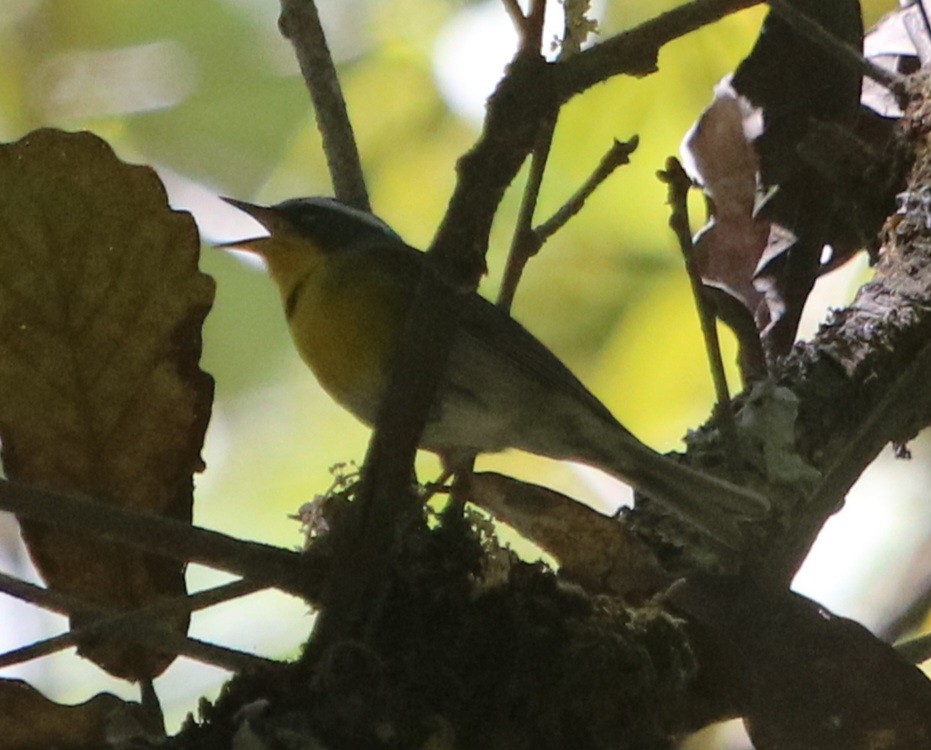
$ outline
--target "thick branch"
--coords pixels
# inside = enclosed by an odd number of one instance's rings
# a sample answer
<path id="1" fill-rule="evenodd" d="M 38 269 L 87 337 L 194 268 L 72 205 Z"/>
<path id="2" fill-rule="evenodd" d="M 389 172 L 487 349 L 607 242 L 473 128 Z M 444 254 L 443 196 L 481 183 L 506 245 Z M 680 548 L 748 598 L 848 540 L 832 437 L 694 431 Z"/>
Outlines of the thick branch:
<path id="1" fill-rule="evenodd" d="M 929 152 L 928 107 L 922 100 L 913 109 L 905 123 L 911 142 L 919 144 L 916 162 L 909 180 L 903 212 L 887 221 L 884 248 L 873 280 L 862 288 L 851 306 L 835 312 L 809 343 L 797 346 L 776 373 L 779 382 L 793 391 L 801 401 L 797 429 L 799 447 L 804 457 L 825 474 L 814 496 L 798 507 L 790 520 L 791 533 L 779 535 L 777 547 L 771 551 L 769 564 L 783 567 L 787 579 L 796 571 L 818 531 L 868 464 L 890 441 L 905 442 L 931 422 L 931 393 L 926 386 L 931 376 L 931 228 L 924 198 L 931 183 L 931 156 Z"/>

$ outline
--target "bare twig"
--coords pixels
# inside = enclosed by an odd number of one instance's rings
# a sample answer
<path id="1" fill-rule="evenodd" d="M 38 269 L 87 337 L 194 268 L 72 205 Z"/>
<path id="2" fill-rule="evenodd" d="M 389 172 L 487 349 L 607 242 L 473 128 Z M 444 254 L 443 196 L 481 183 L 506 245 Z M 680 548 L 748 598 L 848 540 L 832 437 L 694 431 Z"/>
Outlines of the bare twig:
<path id="1" fill-rule="evenodd" d="M 587 49 L 556 66 L 554 72 L 557 98 L 562 102 L 615 75 L 626 74 L 641 76 L 655 72 L 659 49 L 666 44 L 743 9 L 760 4 L 764 0 L 692 0 Z"/>
<path id="2" fill-rule="evenodd" d="M 532 153 L 529 172 L 522 199 L 498 297 L 497 304 L 507 311 L 511 308 L 518 284 L 527 263 L 539 250 L 542 244 L 532 227 L 533 219 L 551 146 L 556 123 L 556 115 L 542 122 L 536 145 Z"/>
<path id="3" fill-rule="evenodd" d="M 542 243 L 558 231 L 574 216 L 583 208 L 587 200 L 604 181 L 618 168 L 629 163 L 630 156 L 636 149 L 639 143 L 638 137 L 634 136 L 628 141 L 624 142 L 615 140 L 592 173 L 580 187 L 551 218 L 538 226 L 534 230 Z"/>
<path id="4" fill-rule="evenodd" d="M 20 599 L 65 615 L 76 612 L 95 613 L 96 618 L 91 624 L 29 645 L 0 655 L 0 668 L 48 655 L 73 646 L 81 639 L 98 636 L 108 632 L 124 635 L 129 633 L 152 628 L 154 623 L 172 615 L 196 611 L 259 591 L 267 586 L 254 581 L 239 580 L 187 596 L 158 601 L 137 610 L 104 614 L 103 608 L 63 594 L 36 586 L 0 572 L 0 591 Z"/>
<path id="5" fill-rule="evenodd" d="M 74 613 L 85 614 L 93 614 L 99 609 L 78 598 L 65 593 L 41 587 L 0 572 L 0 592 L 7 594 L 25 602 L 36 605 L 53 612 L 66 615 Z"/>
<path id="6" fill-rule="evenodd" d="M 192 611 L 253 592 L 262 586 L 253 582 L 239 581 L 188 597 L 180 597 L 154 604 L 137 611 L 117 613 L 67 594 L 40 587 L 4 574 L 0 573 L 0 590 L 22 600 L 65 615 L 82 614 L 99 618 L 89 625 L 0 655 L 0 668 L 15 665 L 71 647 L 84 638 L 98 636 L 105 632 L 116 632 L 122 638 L 233 670 L 271 665 L 273 661 L 236 650 L 187 637 L 162 626 L 165 616 L 177 611 Z"/>
<path id="7" fill-rule="evenodd" d="M 253 579 L 312 601 L 319 596 L 328 565 L 318 555 L 300 554 L 269 545 L 245 541 L 168 518 L 134 512 L 86 499 L 49 492 L 5 480 L 0 480 L 0 509 L 12 512 L 19 516 L 67 530 L 93 535 L 138 549 L 173 559 L 195 562 Z"/>
<path id="8" fill-rule="evenodd" d="M 863 56 L 858 50 L 843 42 L 798 8 L 785 0 L 766 0 L 772 11 L 796 31 L 812 42 L 829 51 L 839 63 L 855 70 L 872 79 L 901 98 L 906 94 L 905 78 L 894 71 L 879 66 Z"/>
<path id="9" fill-rule="evenodd" d="M 551 116 L 543 120 L 532 153 L 528 179 L 525 187 L 499 294 L 498 305 L 509 311 L 525 266 L 547 240 L 581 209 L 587 199 L 617 166 L 628 161 L 629 154 L 636 148 L 636 137 L 628 144 L 620 144 L 616 139 L 612 148 L 586 182 L 552 218 L 535 229 L 533 223 L 542 182 L 553 140 L 558 112 L 554 112 Z M 572 21 L 567 13 L 563 33 L 562 45 L 558 60 L 563 61 L 578 53 L 584 37 L 570 27 Z M 539 3 L 539 20 L 541 36 L 545 3 Z"/>
<path id="10" fill-rule="evenodd" d="M 532 0 L 526 15 L 517 0 L 502 0 L 505 9 L 514 25 L 519 37 L 519 54 L 532 53 L 540 54 L 542 45 L 542 39 L 546 0 Z"/>
<path id="11" fill-rule="evenodd" d="M 517 57 L 489 102 L 486 125 L 480 140 L 459 160 L 457 186 L 433 245 L 449 279 L 461 286 L 474 286 L 485 269 L 484 254 L 493 217 L 504 193 L 535 144 L 539 123 L 563 103 L 592 86 L 618 74 L 644 75 L 655 70 L 658 50 L 665 44 L 744 8 L 759 4 L 763 0 L 694 0 L 555 64 L 547 64 L 538 56 Z"/>
<path id="12" fill-rule="evenodd" d="M 164 652 L 177 654 L 234 672 L 276 666 L 279 662 L 235 649 L 210 643 L 153 627 L 147 630 L 139 630 L 122 637 Z M 74 646 L 76 641 L 85 636 L 85 629 L 79 629 L 0 654 L 0 668 L 5 668 L 46 656 Z"/>
<path id="13" fill-rule="evenodd" d="M 630 155 L 638 146 L 638 140 L 635 136 L 626 142 L 614 141 L 593 172 L 579 188 L 551 217 L 536 227 L 530 226 L 539 191 L 539 182 L 542 178 L 542 171 L 545 166 L 545 158 L 539 160 L 539 167 L 534 167 L 538 162 L 536 149 L 523 200 L 503 279 L 498 303 L 508 310 L 527 261 L 539 251 L 543 244 L 583 208 L 587 200 L 604 181 L 619 167 L 628 163 Z M 552 129 L 542 131 L 541 137 L 546 139 L 547 149 L 552 137 Z"/>
<path id="14" fill-rule="evenodd" d="M 669 224 L 676 236 L 683 256 L 697 310 L 716 395 L 716 411 L 722 432 L 730 450 L 726 454 L 736 457 L 739 444 L 735 420 L 720 347 L 715 317 L 707 304 L 700 272 L 695 263 L 687 200 L 691 181 L 678 160 L 671 156 L 666 163 L 666 169 L 657 176 L 668 186 L 668 202 L 671 208 Z"/>
<path id="15" fill-rule="evenodd" d="M 155 688 L 153 678 L 145 678 L 139 682 L 140 694 L 140 703 L 146 715 L 153 721 L 159 737 L 165 737 L 166 735 L 164 716 L 163 710 Z"/>
<path id="16" fill-rule="evenodd" d="M 340 85 L 314 0 L 281 0 L 281 10 L 279 25 L 281 32 L 293 45 L 303 77 L 311 96 L 336 197 L 345 203 L 364 211 L 371 210 L 359 154 Z"/>

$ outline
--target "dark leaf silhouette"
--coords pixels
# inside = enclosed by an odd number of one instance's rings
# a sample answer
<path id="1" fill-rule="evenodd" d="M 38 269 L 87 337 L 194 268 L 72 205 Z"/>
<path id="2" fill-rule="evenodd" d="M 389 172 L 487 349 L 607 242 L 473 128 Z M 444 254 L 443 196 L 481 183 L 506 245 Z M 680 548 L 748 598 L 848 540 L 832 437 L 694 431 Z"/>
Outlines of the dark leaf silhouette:
<path id="1" fill-rule="evenodd" d="M 92 134 L 38 130 L 17 143 L 0 147 L 0 433 L 6 476 L 41 488 L 84 495 L 133 509 L 190 521 L 194 471 L 201 469 L 200 450 L 212 400 L 213 380 L 199 369 L 200 326 L 213 298 L 213 280 L 197 271 L 199 239 L 190 215 L 169 209 L 163 187 L 152 169 L 122 164 L 104 142 Z M 91 539 L 77 538 L 36 523 L 22 523 L 23 535 L 39 570 L 50 585 L 103 608 L 128 609 L 160 597 L 184 594 L 183 565 Z M 158 674 L 175 658 L 109 639 L 79 644 L 79 650 L 113 674 L 137 680 Z M 187 617 L 180 616 L 169 626 L 186 633 Z M 79 627 L 85 619 L 75 614 L 71 624 Z"/>

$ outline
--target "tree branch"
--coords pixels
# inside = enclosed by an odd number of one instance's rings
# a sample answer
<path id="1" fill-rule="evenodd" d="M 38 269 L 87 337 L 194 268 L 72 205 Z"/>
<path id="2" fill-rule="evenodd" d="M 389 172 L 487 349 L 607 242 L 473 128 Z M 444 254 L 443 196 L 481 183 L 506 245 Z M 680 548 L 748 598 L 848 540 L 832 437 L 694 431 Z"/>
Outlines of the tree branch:
<path id="1" fill-rule="evenodd" d="M 564 102 L 594 85 L 620 74 L 642 76 L 655 72 L 659 49 L 666 44 L 741 10 L 760 4 L 761 0 L 692 0 L 583 51 L 558 65 L 553 86 L 560 102 Z"/>
<path id="2" fill-rule="evenodd" d="M 540 249 L 542 242 L 533 230 L 533 220 L 556 125 L 556 117 L 554 116 L 541 123 L 537 141 L 532 153 L 528 178 L 525 186 L 499 293 L 497 304 L 507 311 L 511 308 L 518 284 L 527 263 Z"/>
<path id="3" fill-rule="evenodd" d="M 234 671 L 272 666 L 276 662 L 244 652 L 184 636 L 162 625 L 165 615 L 178 611 L 193 611 L 253 592 L 262 586 L 249 582 L 239 581 L 188 597 L 181 597 L 153 604 L 137 611 L 118 613 L 64 593 L 40 587 L 4 574 L 0 573 L 0 590 L 22 600 L 64 615 L 81 614 L 96 618 L 92 624 L 0 655 L 0 669 L 51 654 L 72 646 L 83 639 L 100 636 L 105 633 L 118 634 L 120 638 L 167 652 L 179 654 Z"/>
<path id="4" fill-rule="evenodd" d="M 783 571 L 787 582 L 799 566 L 825 520 L 842 504 L 845 493 L 889 441 L 904 443 L 931 422 L 931 394 L 925 386 L 931 377 L 931 228 L 925 199 L 931 179 L 931 161 L 927 158 L 930 106 L 921 98 L 907 119 L 911 131 L 902 136 L 910 143 L 920 144 L 900 213 L 886 223 L 884 243 L 873 280 L 861 288 L 850 307 L 834 312 L 809 343 L 797 345 L 775 373 L 777 382 L 793 391 L 800 400 L 797 424 L 798 446 L 803 457 L 824 474 L 816 492 L 793 510 L 787 521 L 792 532 L 776 534 L 764 564 Z"/>
<path id="5" fill-rule="evenodd" d="M 364 211 L 371 211 L 360 158 L 341 87 L 322 27 L 314 0 L 281 0 L 280 31 L 292 44 L 307 87 L 310 93 L 336 197 L 343 202 Z"/>
<path id="6" fill-rule="evenodd" d="M 168 518 L 134 512 L 86 499 L 49 492 L 0 479 L 0 509 L 9 511 L 21 517 L 47 524 L 66 530 L 96 536 L 140 550 L 174 559 L 199 563 L 255 580 L 312 601 L 317 600 L 329 564 L 316 555 L 296 553 L 269 545 L 245 541 Z"/>
<path id="7" fill-rule="evenodd" d="M 574 194 L 548 219 L 536 227 L 534 231 L 543 243 L 563 227 L 572 218 L 581 211 L 588 199 L 607 178 L 620 167 L 629 163 L 631 155 L 639 145 L 639 137 L 635 135 L 625 142 L 616 140 L 604 155 L 594 170 Z"/>

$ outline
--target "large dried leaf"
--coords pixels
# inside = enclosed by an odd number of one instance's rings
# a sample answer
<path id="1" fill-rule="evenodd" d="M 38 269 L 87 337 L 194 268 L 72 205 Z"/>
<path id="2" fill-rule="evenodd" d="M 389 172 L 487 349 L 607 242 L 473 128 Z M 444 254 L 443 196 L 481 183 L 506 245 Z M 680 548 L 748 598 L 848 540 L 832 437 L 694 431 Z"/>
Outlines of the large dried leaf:
<path id="1" fill-rule="evenodd" d="M 860 74 L 834 60 L 832 53 L 798 33 L 774 11 L 765 20 L 755 46 L 733 74 L 716 88 L 715 98 L 683 142 L 683 155 L 712 203 L 713 217 L 696 241 L 696 261 L 721 317 L 733 327 L 741 342 L 741 360 L 746 376 L 765 375 L 764 351 L 770 361 L 786 353 L 794 340 L 802 310 L 818 275 L 838 265 L 869 244 L 888 212 L 886 200 L 876 201 L 876 193 L 886 194 L 872 174 L 873 153 L 853 135 L 860 94 Z M 844 42 L 857 46 L 863 33 L 858 0 L 790 0 L 794 5 Z M 829 262 L 821 262 L 824 247 L 832 248 Z"/>
<path id="2" fill-rule="evenodd" d="M 776 13 L 770 12 L 753 49 L 732 76 L 733 89 L 762 110 L 763 129 L 753 143 L 760 165 L 760 181 L 766 200 L 758 212 L 791 232 L 795 240 L 785 248 L 780 244 L 773 260 L 759 268 L 755 282 L 768 304 L 770 322 L 763 335 L 768 356 L 775 358 L 786 353 L 793 343 L 804 304 L 820 272 L 822 247 L 835 242 L 835 223 L 844 210 L 836 196 L 837 181 L 813 164 L 803 148 L 815 123 L 842 124 L 850 133 L 859 108 L 861 74 L 839 63 L 831 52 L 801 35 Z M 791 0 L 792 4 L 840 40 L 856 48 L 861 44 L 863 29 L 858 0 Z"/>
<path id="3" fill-rule="evenodd" d="M 70 706 L 54 703 L 26 683 L 18 680 L 0 680 L 0 750 L 34 750 L 38 748 L 55 748 L 59 750 L 112 747 L 107 741 L 108 736 L 125 730 L 126 725 L 144 726 L 146 722 L 141 706 L 124 702 L 114 695 L 102 693 L 81 704 Z"/>
<path id="4" fill-rule="evenodd" d="M 726 78 L 715 89 L 714 99 L 684 139 L 681 150 L 690 174 L 701 184 L 710 204 L 712 217 L 695 238 L 694 259 L 706 292 L 715 305 L 717 315 L 734 330 L 739 342 L 741 369 L 746 380 L 765 376 L 765 363 L 758 331 L 758 323 L 768 324 L 768 312 L 762 295 L 753 284 L 753 278 L 769 242 L 772 224 L 756 214 L 759 160 L 750 140 L 761 125 L 761 113 L 736 93 Z"/>
<path id="5" fill-rule="evenodd" d="M 199 369 L 201 323 L 213 299 L 213 280 L 198 271 L 199 239 L 190 215 L 169 209 L 162 185 L 152 169 L 120 163 L 107 144 L 92 134 L 39 130 L 14 144 L 0 146 L 0 438 L 7 477 L 47 489 L 88 495 L 100 501 L 183 520 L 191 520 L 193 473 L 202 467 L 199 455 L 212 401 L 213 380 Z M 33 558 L 48 584 L 105 607 L 127 610 L 161 597 L 184 594 L 183 565 L 96 540 L 80 538 L 37 524 L 23 522 L 23 534 Z M 81 643 L 78 650 L 114 674 L 136 680 L 160 673 L 174 658 L 111 640 Z M 186 633 L 187 617 L 178 617 L 171 626 Z"/>

